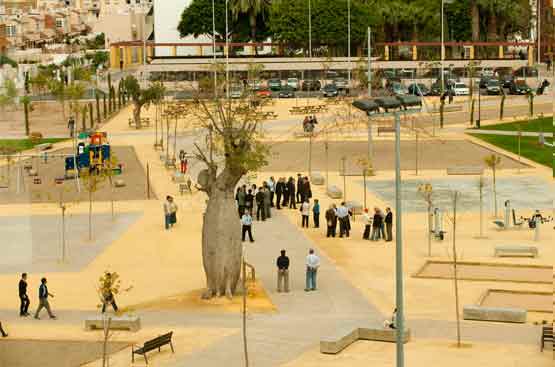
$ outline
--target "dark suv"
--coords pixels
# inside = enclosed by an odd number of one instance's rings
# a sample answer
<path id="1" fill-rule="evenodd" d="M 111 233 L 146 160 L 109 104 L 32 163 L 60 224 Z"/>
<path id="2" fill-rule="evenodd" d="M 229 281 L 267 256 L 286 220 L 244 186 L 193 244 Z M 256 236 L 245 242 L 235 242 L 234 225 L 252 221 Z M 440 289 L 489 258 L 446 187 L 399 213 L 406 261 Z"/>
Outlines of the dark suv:
<path id="1" fill-rule="evenodd" d="M 318 91 L 321 89 L 321 85 L 320 81 L 316 80 L 305 80 L 302 85 L 302 90 L 305 91 Z"/>

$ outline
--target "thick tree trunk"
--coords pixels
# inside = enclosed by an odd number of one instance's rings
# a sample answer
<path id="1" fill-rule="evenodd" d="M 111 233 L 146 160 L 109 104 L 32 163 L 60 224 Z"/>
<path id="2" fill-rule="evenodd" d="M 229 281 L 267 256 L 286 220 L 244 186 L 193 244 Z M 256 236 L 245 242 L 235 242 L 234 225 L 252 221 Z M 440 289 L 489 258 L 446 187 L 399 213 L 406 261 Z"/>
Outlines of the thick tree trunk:
<path id="1" fill-rule="evenodd" d="M 207 291 L 204 296 L 206 298 L 217 297 L 225 295 L 229 298 L 234 294 L 240 277 L 242 250 L 240 221 L 237 216 L 237 210 L 234 198 L 234 186 L 219 187 L 215 184 L 209 198 L 206 211 L 203 220 L 203 239 L 202 243 L 204 268 L 207 279 Z"/>
<path id="2" fill-rule="evenodd" d="M 493 9 L 490 14 L 489 20 L 488 23 L 488 40 L 489 42 L 496 41 L 497 39 L 497 15 Z"/>
<path id="3" fill-rule="evenodd" d="M 133 117 L 136 129 L 139 129 L 141 126 L 141 106 L 135 102 L 133 112 Z"/>
<path id="4" fill-rule="evenodd" d="M 480 37 L 480 15 L 477 0 L 472 0 L 471 2 L 472 34 L 472 41 L 477 42 L 475 41 L 479 41 Z"/>

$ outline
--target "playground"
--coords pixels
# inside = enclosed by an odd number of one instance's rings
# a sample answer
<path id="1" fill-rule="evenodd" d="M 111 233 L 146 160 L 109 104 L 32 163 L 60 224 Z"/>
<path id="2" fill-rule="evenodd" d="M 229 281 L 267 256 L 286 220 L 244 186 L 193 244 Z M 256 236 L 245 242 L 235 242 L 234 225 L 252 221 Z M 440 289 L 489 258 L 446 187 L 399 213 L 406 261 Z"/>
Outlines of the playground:
<path id="1" fill-rule="evenodd" d="M 5 157 L 0 159 L 3 163 L 0 167 L 0 179 L 2 188 L 0 188 L 0 204 L 47 203 L 58 203 L 61 199 L 65 202 L 88 201 L 88 195 L 87 186 L 74 175 L 68 176 L 65 167 L 65 158 L 72 158 L 73 148 L 67 148 L 29 153 L 34 156 L 30 158 L 21 157 L 17 154 L 12 156 L 9 169 Z M 128 146 L 112 146 L 112 152 L 118 163 L 122 165 L 122 169 L 112 177 L 113 181 L 122 180 L 126 185 L 122 187 L 111 187 L 108 179 L 100 184 L 94 194 L 94 201 L 110 201 L 113 197 L 115 201 L 130 200 L 143 200 L 148 198 L 146 170 L 139 162 L 134 147 Z M 151 188 L 149 197 L 156 198 Z"/>

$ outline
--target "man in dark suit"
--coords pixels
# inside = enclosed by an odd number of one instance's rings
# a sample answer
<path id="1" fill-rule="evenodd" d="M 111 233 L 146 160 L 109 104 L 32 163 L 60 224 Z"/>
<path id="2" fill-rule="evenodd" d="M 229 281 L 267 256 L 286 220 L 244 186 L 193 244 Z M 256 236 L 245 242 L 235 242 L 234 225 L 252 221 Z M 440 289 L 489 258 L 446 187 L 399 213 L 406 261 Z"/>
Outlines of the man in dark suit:
<path id="1" fill-rule="evenodd" d="M 303 178 L 301 174 L 299 172 L 297 175 L 296 202 L 297 203 L 302 203 L 301 199 L 302 201 L 301 193 L 303 189 L 302 187 L 303 183 Z"/>
<path id="2" fill-rule="evenodd" d="M 3 337 L 7 337 L 8 335 L 4 330 L 2 326 L 2 324 L 0 321 L 0 332 L 2 336 Z"/>
<path id="3" fill-rule="evenodd" d="M 387 242 L 391 242 L 392 240 L 392 229 L 393 219 L 393 215 L 390 208 L 386 208 L 385 224 L 386 226 L 386 240 Z"/>
<path id="4" fill-rule="evenodd" d="M 275 186 L 276 202 L 276 207 L 277 209 L 281 209 L 281 198 L 284 192 L 284 189 L 285 183 L 283 178 L 279 178 L 278 181 Z"/>
<path id="5" fill-rule="evenodd" d="M 289 208 L 291 208 L 296 209 L 296 205 L 295 186 L 295 182 L 293 178 L 294 177 L 290 177 L 288 184 L 289 198 L 290 199 Z"/>
<path id="6" fill-rule="evenodd" d="M 39 288 L 39 306 L 34 316 L 35 319 L 39 319 L 39 314 L 42 309 L 42 308 L 46 308 L 47 311 L 51 319 L 56 319 L 56 316 L 52 314 L 49 302 L 48 301 L 48 297 L 54 297 L 54 295 L 48 292 L 47 281 L 46 277 L 41 279 L 41 284 Z"/>
<path id="7" fill-rule="evenodd" d="M 27 273 L 23 273 L 19 282 L 19 287 L 20 309 L 20 316 L 29 316 L 28 310 L 30 303 L 29 298 L 27 294 Z"/>

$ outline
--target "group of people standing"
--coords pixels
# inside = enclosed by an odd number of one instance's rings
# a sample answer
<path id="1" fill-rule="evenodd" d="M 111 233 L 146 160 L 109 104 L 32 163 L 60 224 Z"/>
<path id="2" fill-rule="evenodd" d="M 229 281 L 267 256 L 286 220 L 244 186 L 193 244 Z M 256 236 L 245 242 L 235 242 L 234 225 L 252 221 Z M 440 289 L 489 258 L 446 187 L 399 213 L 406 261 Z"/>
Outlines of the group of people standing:
<path id="1" fill-rule="evenodd" d="M 312 196 L 310 182 L 307 176 L 303 176 L 299 173 L 296 180 L 292 177 L 287 178 L 281 177 L 277 180 L 272 176 L 259 187 L 254 183 L 249 187 L 243 185 L 237 188 L 235 197 L 238 213 L 242 226 L 242 240 L 245 241 L 247 234 L 250 241 L 254 242 L 252 234 L 252 222 L 255 215 L 257 221 L 264 221 L 272 216 L 271 212 L 273 208 L 280 210 L 288 207 L 292 209 L 297 209 L 297 204 L 307 203 Z M 300 208 L 303 215 L 310 215 L 310 210 L 319 215 L 319 204 L 309 208 L 306 214 L 306 206 Z M 318 220 L 315 215 L 315 224 L 318 224 Z M 308 226 L 308 217 L 305 224 Z"/>
<path id="2" fill-rule="evenodd" d="M 365 226 L 364 234 L 363 235 L 363 239 L 375 241 L 382 239 L 388 242 L 392 241 L 393 214 L 389 206 L 386 209 L 385 215 L 382 210 L 376 207 L 375 206 L 373 215 L 369 214 L 369 212 L 367 208 L 364 210 L 363 219 Z"/>
<path id="3" fill-rule="evenodd" d="M 277 273 L 277 292 L 279 293 L 283 292 L 288 293 L 290 289 L 289 284 L 289 275 L 290 259 L 286 254 L 286 250 L 281 250 L 280 256 L 276 259 Z M 320 266 L 320 259 L 315 253 L 314 249 L 310 249 L 305 261 L 306 270 L 306 274 L 305 292 L 313 291 L 317 291 L 317 272 Z"/>

